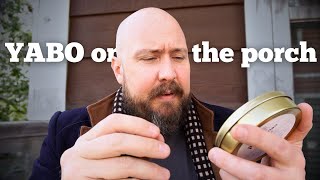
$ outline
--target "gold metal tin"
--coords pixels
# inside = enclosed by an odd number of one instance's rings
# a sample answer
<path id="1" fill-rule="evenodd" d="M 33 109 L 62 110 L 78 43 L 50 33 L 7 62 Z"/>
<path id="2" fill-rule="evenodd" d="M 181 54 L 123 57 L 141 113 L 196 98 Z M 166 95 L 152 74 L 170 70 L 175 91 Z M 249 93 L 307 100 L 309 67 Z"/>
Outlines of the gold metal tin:
<path id="1" fill-rule="evenodd" d="M 215 142 L 216 146 L 221 148 L 228 152 L 233 154 L 237 154 L 239 149 L 242 144 L 236 140 L 231 136 L 230 132 L 233 126 L 237 124 L 248 124 L 260 127 L 277 117 L 281 115 L 288 114 L 294 115 L 295 119 L 294 125 L 290 131 L 285 137 L 286 138 L 289 136 L 299 123 L 301 119 L 301 110 L 297 106 L 292 100 L 291 98 L 286 95 L 282 92 L 278 91 L 274 91 L 261 95 L 246 103 L 234 112 L 225 122 L 220 129 L 217 135 Z M 257 160 L 262 159 L 263 155 L 261 156 L 251 160 Z"/>

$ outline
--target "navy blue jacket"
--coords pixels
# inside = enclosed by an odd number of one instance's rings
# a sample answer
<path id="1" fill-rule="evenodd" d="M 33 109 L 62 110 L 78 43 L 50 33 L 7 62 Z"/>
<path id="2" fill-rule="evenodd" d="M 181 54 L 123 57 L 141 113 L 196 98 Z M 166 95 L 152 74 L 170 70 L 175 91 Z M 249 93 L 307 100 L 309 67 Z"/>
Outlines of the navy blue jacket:
<path id="1" fill-rule="evenodd" d="M 94 117 L 90 115 L 90 106 L 66 111 L 62 112 L 56 112 L 52 117 L 49 123 L 48 130 L 48 134 L 44 140 L 41 149 L 39 157 L 35 160 L 32 173 L 29 179 L 36 180 L 40 180 L 44 179 L 49 180 L 55 180 L 60 179 L 61 170 L 60 165 L 60 158 L 64 151 L 72 147 L 80 135 L 80 131 L 81 127 L 91 127 L 93 123 L 92 120 Z M 202 106 L 214 113 L 214 118 L 211 119 L 211 123 L 213 122 L 214 126 L 212 130 L 217 132 L 225 120 L 230 116 L 233 111 L 229 109 L 218 106 L 206 104 L 201 102 Z M 211 142 L 211 146 L 213 146 L 213 142 Z M 201 112 L 198 112 L 200 117 Z M 205 142 L 208 144 L 209 142 Z"/>

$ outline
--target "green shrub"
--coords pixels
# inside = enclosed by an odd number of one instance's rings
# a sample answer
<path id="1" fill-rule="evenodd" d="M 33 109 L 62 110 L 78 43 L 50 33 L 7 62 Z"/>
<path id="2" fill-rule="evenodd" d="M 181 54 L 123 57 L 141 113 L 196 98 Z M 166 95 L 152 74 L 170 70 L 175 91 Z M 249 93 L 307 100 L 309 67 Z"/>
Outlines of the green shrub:
<path id="1" fill-rule="evenodd" d="M 25 0 L 4 0 L 0 2 L 0 30 L 1 36 L 0 40 L 1 44 L 0 51 L 0 121 L 11 121 L 26 120 L 27 105 L 28 93 L 28 79 L 26 76 L 27 66 L 30 65 L 21 61 L 25 56 L 28 49 L 22 48 L 19 54 L 20 62 L 16 63 L 10 63 L 9 59 L 11 56 L 8 50 L 4 46 L 4 42 L 13 42 L 15 43 L 20 42 L 25 43 L 31 42 L 32 36 L 31 31 L 23 29 L 23 23 L 21 18 L 24 14 L 32 12 L 32 8 L 30 4 Z"/>

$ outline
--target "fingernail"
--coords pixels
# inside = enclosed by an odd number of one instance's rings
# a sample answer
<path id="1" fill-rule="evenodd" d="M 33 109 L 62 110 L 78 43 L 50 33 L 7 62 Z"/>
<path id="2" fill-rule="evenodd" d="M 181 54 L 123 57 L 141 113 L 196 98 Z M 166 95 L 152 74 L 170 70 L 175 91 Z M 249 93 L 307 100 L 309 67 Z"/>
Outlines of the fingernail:
<path id="1" fill-rule="evenodd" d="M 169 149 L 168 145 L 164 144 L 160 144 L 159 146 L 159 150 L 160 152 L 164 152 L 165 153 L 169 151 Z"/>
<path id="2" fill-rule="evenodd" d="M 235 126 L 234 132 L 235 130 L 234 134 L 238 139 L 242 139 L 246 138 L 247 134 L 248 133 L 246 128 L 242 126 L 237 126 L 236 128 Z"/>

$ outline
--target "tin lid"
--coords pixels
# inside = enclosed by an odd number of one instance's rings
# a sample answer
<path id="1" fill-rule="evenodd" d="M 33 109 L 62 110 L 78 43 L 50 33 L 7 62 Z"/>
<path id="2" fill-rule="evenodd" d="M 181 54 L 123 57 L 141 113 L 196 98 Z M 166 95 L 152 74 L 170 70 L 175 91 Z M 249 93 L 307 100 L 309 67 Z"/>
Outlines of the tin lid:
<path id="1" fill-rule="evenodd" d="M 219 148 L 223 140 L 226 135 L 237 122 L 244 116 L 253 109 L 263 103 L 271 99 L 281 97 L 286 97 L 290 99 L 287 95 L 280 91 L 272 91 L 274 92 L 269 92 L 261 95 L 249 101 L 236 110 L 234 113 L 229 116 L 229 117 L 221 127 L 218 133 L 216 138 L 215 145 Z"/>

